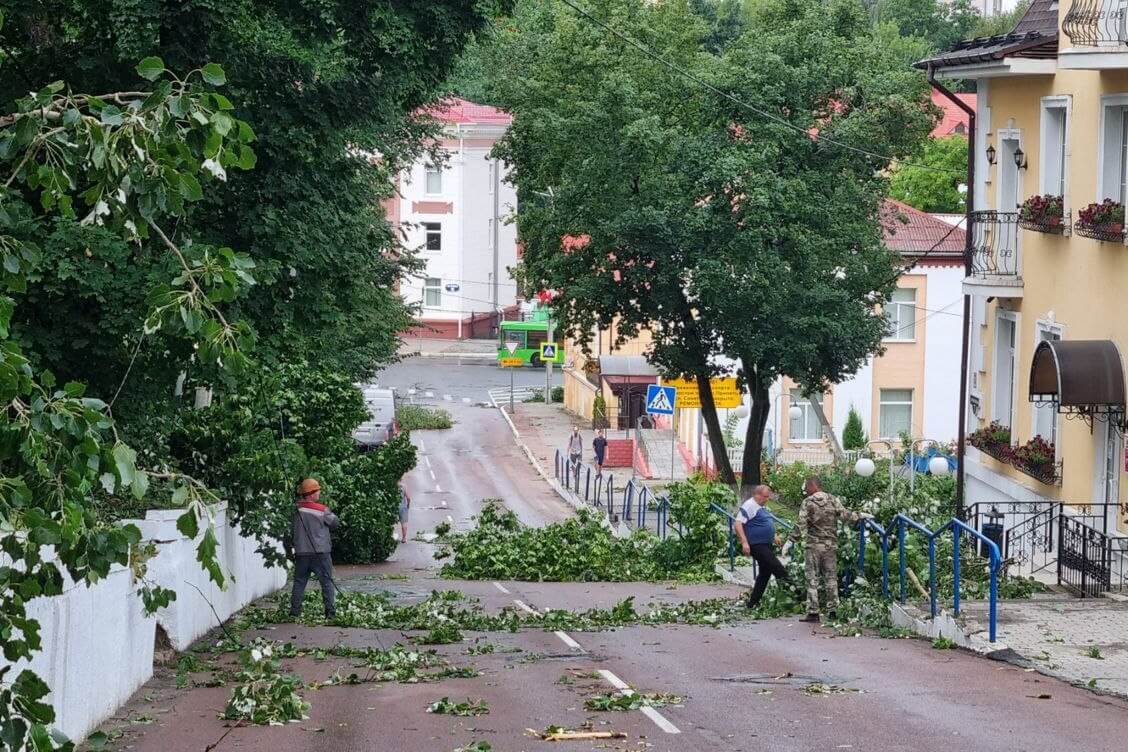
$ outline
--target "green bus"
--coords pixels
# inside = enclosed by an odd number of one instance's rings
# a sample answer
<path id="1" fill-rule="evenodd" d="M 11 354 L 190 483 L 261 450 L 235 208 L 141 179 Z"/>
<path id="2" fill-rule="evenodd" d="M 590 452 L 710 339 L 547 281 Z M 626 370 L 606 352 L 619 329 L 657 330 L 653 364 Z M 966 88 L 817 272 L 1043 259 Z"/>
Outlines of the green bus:
<path id="1" fill-rule="evenodd" d="M 546 317 L 544 320 L 524 321 L 501 321 L 499 327 L 498 358 L 509 357 L 520 358 L 527 364 L 536 367 L 542 364 L 540 356 L 541 344 L 548 341 L 548 322 Z M 513 342 L 517 342 L 517 348 L 511 355 L 505 344 Z"/>

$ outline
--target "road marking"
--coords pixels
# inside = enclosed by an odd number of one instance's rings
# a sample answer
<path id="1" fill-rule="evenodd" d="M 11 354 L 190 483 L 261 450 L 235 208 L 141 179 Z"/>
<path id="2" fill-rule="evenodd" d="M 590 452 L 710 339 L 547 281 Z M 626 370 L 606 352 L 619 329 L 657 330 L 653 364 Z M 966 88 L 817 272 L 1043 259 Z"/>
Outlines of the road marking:
<path id="1" fill-rule="evenodd" d="M 462 402 L 465 404 L 469 404 L 473 401 L 469 398 L 464 397 L 463 399 L 462 397 Z"/>
<path id="2" fill-rule="evenodd" d="M 539 612 L 533 609 L 522 601 L 518 599 L 514 599 L 513 602 L 522 610 L 526 612 L 535 616 L 542 616 Z"/>
<path id="3" fill-rule="evenodd" d="M 453 401 L 452 398 L 453 397 L 449 394 L 444 394 L 443 397 L 444 401 L 449 401 L 447 402 Z"/>
<path id="4" fill-rule="evenodd" d="M 418 441 L 418 445 L 419 449 L 422 453 L 426 451 L 424 442 L 422 438 L 421 437 Z"/>
<path id="5" fill-rule="evenodd" d="M 505 594 L 510 594 L 510 591 L 499 583 L 494 581 L 493 585 L 501 592 Z"/>
<path id="6" fill-rule="evenodd" d="M 639 710 L 649 718 L 664 732 L 670 734 L 679 734 L 681 731 L 653 707 L 643 707 Z M 628 685 L 611 672 L 607 670 L 599 670 L 598 672 L 607 682 L 620 691 L 623 695 L 630 696 L 636 693 Z"/>
<path id="7" fill-rule="evenodd" d="M 437 481 L 437 478 L 435 473 L 434 470 L 429 468 L 428 471 L 432 481 Z"/>
<path id="8" fill-rule="evenodd" d="M 429 455 L 424 455 L 424 461 L 428 468 L 432 467 Z"/>
<path id="9" fill-rule="evenodd" d="M 440 485 L 436 483 L 436 492 L 439 493 L 443 493 L 443 491 Z"/>
<path id="10" fill-rule="evenodd" d="M 554 634 L 567 646 L 575 650 L 582 652 L 586 652 L 578 642 L 562 631 L 555 631 Z"/>

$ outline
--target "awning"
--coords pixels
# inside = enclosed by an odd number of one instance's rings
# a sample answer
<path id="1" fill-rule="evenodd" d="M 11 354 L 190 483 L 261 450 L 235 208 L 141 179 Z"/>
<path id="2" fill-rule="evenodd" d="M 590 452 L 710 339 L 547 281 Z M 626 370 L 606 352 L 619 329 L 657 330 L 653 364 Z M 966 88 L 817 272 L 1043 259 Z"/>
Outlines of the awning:
<path id="1" fill-rule="evenodd" d="M 1125 383 L 1121 357 L 1116 344 L 1108 340 L 1068 340 L 1064 341 L 1044 341 L 1039 344 L 1032 359 L 1029 397 L 1031 402 L 1056 403 L 1058 412 L 1092 416 L 1113 413 L 1123 413 L 1125 405 Z"/>
<path id="2" fill-rule="evenodd" d="M 639 377 L 650 377 L 650 382 L 635 382 L 639 383 L 651 383 L 659 376 L 656 370 L 642 355 L 601 355 L 599 358 L 600 374 L 605 377 L 612 376 Z"/>

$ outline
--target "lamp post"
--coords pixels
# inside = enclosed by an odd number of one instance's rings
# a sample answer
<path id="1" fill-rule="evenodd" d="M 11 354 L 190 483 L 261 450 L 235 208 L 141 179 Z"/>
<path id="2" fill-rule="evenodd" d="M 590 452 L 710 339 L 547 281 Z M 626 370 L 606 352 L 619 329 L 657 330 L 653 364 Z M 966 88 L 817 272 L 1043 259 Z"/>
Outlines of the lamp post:
<path id="1" fill-rule="evenodd" d="M 867 442 L 866 447 L 867 451 L 872 445 L 879 444 L 884 445 L 889 453 L 889 491 L 890 499 L 894 498 L 893 486 L 894 482 L 893 456 L 895 452 L 894 446 L 890 441 L 882 439 L 877 439 Z M 857 460 L 854 467 L 856 473 L 863 477 L 869 477 L 873 475 L 876 469 L 876 465 L 872 459 L 868 457 L 862 457 Z"/>
<path id="2" fill-rule="evenodd" d="M 930 445 L 934 447 L 942 446 L 941 442 L 930 439 L 921 438 L 912 440 L 910 444 L 910 494 L 912 495 L 915 490 L 915 477 L 916 473 L 915 464 L 915 459 L 918 446 Z M 929 472 L 935 475 L 947 475 L 950 470 L 946 457 L 936 456 L 929 461 Z M 940 459 L 940 463 L 935 461 Z"/>

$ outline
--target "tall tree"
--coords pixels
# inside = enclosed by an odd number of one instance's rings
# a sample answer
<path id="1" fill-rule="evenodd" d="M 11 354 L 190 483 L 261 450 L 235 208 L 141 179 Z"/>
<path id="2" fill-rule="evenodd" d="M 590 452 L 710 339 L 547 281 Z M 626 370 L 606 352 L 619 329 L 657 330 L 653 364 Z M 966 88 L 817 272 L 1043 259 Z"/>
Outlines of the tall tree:
<path id="1" fill-rule="evenodd" d="M 10 21 L 0 34 L 7 65 L 0 69 L 0 100 L 6 101 L 61 78 L 86 91 L 115 91 L 133 80 L 132 66 L 145 55 L 160 55 L 172 69 L 190 70 L 211 59 L 225 62 L 228 93 L 258 135 L 256 168 L 250 176 L 224 169 L 225 182 L 175 228 L 176 234 L 246 251 L 258 262 L 258 285 L 236 306 L 259 336 L 258 359 L 264 364 L 307 357 L 361 377 L 395 356 L 398 333 L 411 317 L 395 290 L 396 283 L 413 268 L 379 207 L 393 193 L 392 175 L 420 154 L 436 127 L 412 115 L 434 97 L 468 38 L 506 7 L 506 0 L 436 0 L 424 3 L 391 3 L 373 0 L 231 0 L 221 3 L 160 0 L 7 0 Z M 70 378 L 116 383 L 132 362 L 137 376 L 125 386 L 129 397 L 152 385 L 170 395 L 176 374 L 187 366 L 191 353 L 156 336 L 139 346 L 138 339 L 149 284 L 163 273 L 164 260 L 110 237 L 88 232 L 63 220 L 43 238 L 52 280 L 21 305 L 16 328 L 36 360 Z M 70 335 L 61 335 L 63 319 L 84 321 Z M 92 327 L 113 331 L 113 340 L 90 337 Z M 76 258 L 62 251 L 77 245 L 91 251 Z"/>
<path id="2" fill-rule="evenodd" d="M 959 213 L 964 211 L 965 199 L 960 187 L 966 180 L 961 171 L 966 170 L 968 141 L 965 136 L 953 135 L 941 138 L 929 139 L 912 159 L 913 165 L 898 166 L 891 177 L 890 196 L 925 212 Z"/>
<path id="3" fill-rule="evenodd" d="M 736 363 L 753 405 L 745 443 L 743 483 L 758 483 L 762 436 L 770 407 L 767 388 L 779 376 L 790 376 L 810 392 L 847 377 L 881 346 L 885 323 L 877 308 L 894 285 L 894 257 L 883 247 L 877 209 L 888 185 L 880 175 L 890 159 L 911 153 L 931 126 L 925 82 L 893 53 L 874 43 L 866 14 L 853 1 L 777 0 L 757 6 L 749 32 L 730 45 L 722 58 L 708 54 L 702 42 L 707 31 L 684 4 L 618 0 L 587 12 L 696 78 L 710 82 L 730 98 L 677 73 L 601 26 L 560 5 L 523 6 L 512 30 L 502 34 L 489 67 L 498 97 L 516 118 L 500 152 L 510 163 L 524 206 L 518 220 L 531 276 L 562 292 L 561 321 L 579 340 L 615 320 L 621 338 L 647 327 L 655 336 L 650 358 L 663 372 L 697 378 L 713 450 L 725 480 L 733 481 L 707 378 Z"/>

